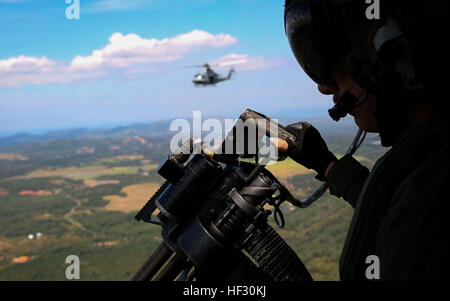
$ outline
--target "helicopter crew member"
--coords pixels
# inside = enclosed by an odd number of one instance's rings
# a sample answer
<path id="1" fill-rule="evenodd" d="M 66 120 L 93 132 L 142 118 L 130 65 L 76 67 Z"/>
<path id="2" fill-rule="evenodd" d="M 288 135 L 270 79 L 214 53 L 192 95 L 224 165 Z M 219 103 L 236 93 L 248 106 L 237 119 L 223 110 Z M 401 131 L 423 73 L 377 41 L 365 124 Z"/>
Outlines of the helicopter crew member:
<path id="1" fill-rule="evenodd" d="M 448 121 L 448 96 L 443 89 L 447 83 L 439 69 L 448 64 L 448 48 L 441 41 L 448 33 L 448 0 L 407 1 L 399 0 L 380 1 L 380 19 L 367 19 L 365 1 L 351 0 L 286 0 L 284 13 L 285 29 L 292 51 L 302 68 L 318 85 L 319 91 L 327 95 L 333 95 L 334 107 L 329 111 L 332 118 L 338 120 L 348 114 L 352 115 L 357 126 L 364 131 L 379 133 L 382 145 L 392 148 L 378 160 L 371 172 L 348 154 L 338 160 L 330 151 L 318 131 L 310 124 L 302 122 L 288 126 L 287 130 L 303 140 L 301 146 L 278 140 L 278 149 L 306 167 L 317 171 L 317 178 L 328 183 L 332 195 L 342 197 L 352 205 L 355 210 L 339 262 L 341 280 L 366 280 L 369 255 L 378 256 L 380 268 L 379 280 L 432 280 L 448 278 L 450 270 L 449 259 L 449 190 Z"/>

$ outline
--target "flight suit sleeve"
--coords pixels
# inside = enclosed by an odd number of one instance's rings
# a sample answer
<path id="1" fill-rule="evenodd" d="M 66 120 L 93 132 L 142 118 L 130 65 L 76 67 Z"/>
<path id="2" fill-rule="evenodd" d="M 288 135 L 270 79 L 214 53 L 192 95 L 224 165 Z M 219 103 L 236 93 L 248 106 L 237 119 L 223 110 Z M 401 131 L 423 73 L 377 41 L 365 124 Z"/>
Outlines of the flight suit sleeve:
<path id="1" fill-rule="evenodd" d="M 327 181 L 330 189 L 330 193 L 338 197 L 343 197 L 353 208 L 355 207 L 363 187 L 370 173 L 369 170 L 350 155 L 346 155 L 337 161 L 328 174 Z"/>

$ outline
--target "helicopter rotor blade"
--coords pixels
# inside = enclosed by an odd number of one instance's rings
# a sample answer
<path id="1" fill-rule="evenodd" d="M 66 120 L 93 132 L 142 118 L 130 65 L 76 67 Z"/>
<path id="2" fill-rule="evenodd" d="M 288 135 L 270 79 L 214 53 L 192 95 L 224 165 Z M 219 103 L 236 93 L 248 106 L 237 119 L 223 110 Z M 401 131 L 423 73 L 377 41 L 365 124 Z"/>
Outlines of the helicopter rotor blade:
<path id="1" fill-rule="evenodd" d="M 247 60 L 243 59 L 239 60 L 234 60 L 222 62 L 219 62 L 212 65 L 215 66 L 217 66 L 216 65 L 220 67 L 231 66 L 242 64 L 247 62 Z"/>
<path id="2" fill-rule="evenodd" d="M 206 63 L 198 65 L 188 65 L 180 67 L 182 68 L 205 68 L 206 66 L 211 67 L 225 67 L 230 66 L 234 67 L 236 65 L 242 64 L 247 62 L 247 60 L 243 59 L 237 59 L 233 60 L 223 62 L 220 62 Z"/>
<path id="3" fill-rule="evenodd" d="M 202 64 L 190 65 L 186 65 L 179 68 L 203 68 L 207 66 L 212 66 L 208 63 L 204 63 Z"/>
<path id="4" fill-rule="evenodd" d="M 205 65 L 189 65 L 187 66 L 183 66 L 179 68 L 201 68 Z"/>

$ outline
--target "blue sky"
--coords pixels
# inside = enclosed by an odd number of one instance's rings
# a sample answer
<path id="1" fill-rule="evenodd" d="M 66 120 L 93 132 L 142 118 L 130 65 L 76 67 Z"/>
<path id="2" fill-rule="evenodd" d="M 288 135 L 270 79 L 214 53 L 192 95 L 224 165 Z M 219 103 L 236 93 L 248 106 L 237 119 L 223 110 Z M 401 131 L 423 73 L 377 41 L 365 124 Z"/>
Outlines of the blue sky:
<path id="1" fill-rule="evenodd" d="M 66 0 L 0 0 L 0 136 L 22 131 L 36 131 L 61 128 L 110 126 L 192 116 L 192 110 L 201 110 L 204 117 L 217 115 L 234 118 L 243 110 L 248 107 L 272 116 L 303 117 L 325 115 L 332 99 L 318 93 L 315 85 L 303 72 L 293 58 L 283 30 L 283 0 L 80 0 L 80 20 L 66 19 Z M 234 67 L 237 71 L 233 79 L 219 84 L 215 87 L 195 88 L 191 82 L 192 76 L 201 70 L 185 66 L 207 62 L 237 62 Z M 219 73 L 226 74 L 229 67 L 217 69 Z"/>

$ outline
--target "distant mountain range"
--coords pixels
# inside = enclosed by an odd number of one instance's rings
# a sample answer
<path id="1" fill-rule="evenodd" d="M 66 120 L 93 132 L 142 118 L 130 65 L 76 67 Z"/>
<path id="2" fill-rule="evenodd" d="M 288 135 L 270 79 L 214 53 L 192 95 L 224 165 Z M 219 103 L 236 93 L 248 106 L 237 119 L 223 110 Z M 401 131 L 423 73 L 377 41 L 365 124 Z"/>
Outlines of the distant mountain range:
<path id="1" fill-rule="evenodd" d="M 148 124 L 135 124 L 133 125 L 99 129 L 78 128 L 50 131 L 43 134 L 38 134 L 20 133 L 10 136 L 0 138 L 0 147 L 6 146 L 27 144 L 44 142 L 59 139 L 87 139 L 124 138 L 136 136 L 145 136 L 149 137 L 164 136 L 169 134 L 170 121 L 162 121 Z"/>
<path id="2" fill-rule="evenodd" d="M 117 138 L 124 138 L 136 136 L 155 137 L 171 136 L 176 133 L 170 131 L 170 125 L 173 120 L 165 120 L 151 123 L 140 123 L 126 126 L 122 126 L 111 128 L 91 129 L 85 128 L 77 128 L 61 130 L 55 130 L 40 134 L 19 133 L 11 136 L 0 138 L 0 147 L 26 144 L 39 143 L 59 139 L 94 139 Z M 325 136 L 345 134 L 351 134 L 355 133 L 357 129 L 352 119 L 348 117 L 337 123 L 326 116 L 303 119 L 314 125 Z M 292 118 L 277 118 L 281 124 L 285 125 L 299 121 Z M 192 126 L 192 119 L 187 119 Z M 222 116 L 219 120 L 224 120 Z"/>

